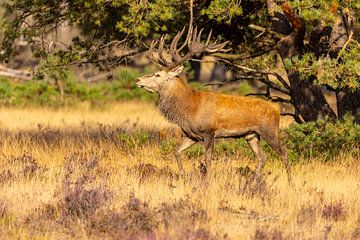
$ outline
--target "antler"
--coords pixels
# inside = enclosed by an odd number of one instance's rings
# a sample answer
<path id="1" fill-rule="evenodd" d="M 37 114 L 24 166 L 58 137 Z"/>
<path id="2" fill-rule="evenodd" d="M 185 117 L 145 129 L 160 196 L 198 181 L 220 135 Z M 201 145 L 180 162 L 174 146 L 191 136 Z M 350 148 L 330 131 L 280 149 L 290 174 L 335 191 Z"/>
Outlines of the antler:
<path id="1" fill-rule="evenodd" d="M 217 41 L 211 42 L 212 29 L 210 32 L 204 45 L 201 42 L 201 36 L 204 29 L 200 29 L 199 34 L 196 26 L 194 30 L 191 23 L 190 24 L 186 39 L 180 48 L 178 48 L 178 44 L 185 30 L 185 26 L 181 31 L 179 31 L 176 35 L 172 41 L 169 48 L 165 44 L 166 34 L 161 36 L 160 41 L 156 40 L 152 41 L 152 42 L 149 48 L 149 58 L 155 63 L 163 67 L 170 69 L 182 64 L 186 62 L 192 58 L 195 54 L 200 53 L 204 53 L 227 52 L 232 49 L 225 49 L 225 47 L 230 41 L 226 41 L 218 44 Z M 170 52 L 166 54 L 171 56 L 171 59 L 168 59 L 164 54 L 164 47 L 166 47 Z M 158 51 L 158 56 L 157 59 L 154 55 L 154 48 L 159 44 Z M 187 45 L 188 51 L 186 54 L 182 55 L 181 52 Z"/>

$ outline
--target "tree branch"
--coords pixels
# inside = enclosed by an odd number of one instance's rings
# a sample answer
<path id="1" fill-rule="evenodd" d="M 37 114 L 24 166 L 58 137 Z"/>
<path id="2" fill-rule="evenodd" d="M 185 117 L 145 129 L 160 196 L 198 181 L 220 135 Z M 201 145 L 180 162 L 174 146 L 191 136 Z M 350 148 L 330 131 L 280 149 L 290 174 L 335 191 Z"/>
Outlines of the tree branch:
<path id="1" fill-rule="evenodd" d="M 249 24 L 248 27 L 255 30 L 260 31 L 263 33 L 269 33 L 280 39 L 281 37 L 282 39 L 283 35 L 279 33 L 265 28 L 254 24 Z"/>
<path id="2" fill-rule="evenodd" d="M 258 70 L 254 69 L 244 66 L 233 63 L 225 59 L 205 60 L 194 59 L 190 59 L 193 61 L 204 62 L 222 62 L 226 64 L 229 67 L 233 69 L 240 69 L 248 73 L 250 73 L 264 75 L 268 76 L 269 75 L 275 76 L 283 86 L 285 88 L 281 88 L 283 87 L 277 85 L 269 80 L 261 80 L 263 79 L 259 76 L 256 77 L 261 81 L 264 81 L 265 84 L 270 85 L 267 83 L 270 83 L 271 87 L 275 89 L 288 95 L 290 94 L 290 87 L 289 85 L 281 75 L 275 72 Z M 254 79 L 254 77 L 251 78 Z"/>
<path id="3" fill-rule="evenodd" d="M 268 53 L 274 50 L 276 50 L 276 45 L 273 45 L 261 51 L 245 56 L 238 54 L 217 53 L 215 53 L 208 56 L 211 56 L 217 57 L 229 60 L 245 60 L 251 58 L 258 57 Z"/>

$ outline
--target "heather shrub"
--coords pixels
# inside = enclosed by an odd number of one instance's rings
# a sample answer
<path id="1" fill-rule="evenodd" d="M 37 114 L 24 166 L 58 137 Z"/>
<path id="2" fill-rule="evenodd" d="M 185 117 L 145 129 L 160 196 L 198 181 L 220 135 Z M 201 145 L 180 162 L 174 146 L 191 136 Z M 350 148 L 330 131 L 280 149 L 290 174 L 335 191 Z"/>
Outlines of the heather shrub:
<path id="1" fill-rule="evenodd" d="M 58 208 L 60 209 L 63 219 L 70 218 L 86 218 L 92 215 L 112 198 L 112 193 L 103 186 L 97 186 L 93 184 L 96 179 L 94 172 L 96 171 L 99 159 L 95 156 L 88 157 L 80 155 L 74 155 L 67 159 L 65 166 L 65 177 L 63 181 L 61 190 L 58 194 L 59 198 Z M 75 172 L 80 169 L 80 174 Z M 72 175 L 76 175 L 75 180 Z"/>
<path id="2" fill-rule="evenodd" d="M 270 230 L 263 228 L 257 228 L 255 232 L 255 234 L 253 238 L 255 240 L 280 240 L 284 239 L 282 232 L 278 230 Z"/>
<path id="3" fill-rule="evenodd" d="M 0 184 L 23 179 L 30 179 L 37 175 L 38 176 L 42 174 L 46 171 L 46 168 L 39 165 L 37 161 L 32 156 L 27 154 L 23 154 L 23 155 L 15 157 L 16 156 L 9 157 L 5 162 L 4 160 L 2 165 L 0 161 Z"/>
<path id="4" fill-rule="evenodd" d="M 322 218 L 329 220 L 332 220 L 337 221 L 345 218 L 347 214 L 344 205 L 341 201 L 337 201 L 339 202 L 328 203 L 330 204 L 325 204 L 322 210 Z"/>
<path id="5" fill-rule="evenodd" d="M 100 211 L 88 218 L 86 222 L 86 228 L 89 233 L 95 236 L 101 236 L 106 238 L 110 237 L 113 239 L 156 239 L 154 231 L 158 225 L 158 221 L 156 217 L 156 211 L 148 206 L 147 202 L 143 202 L 131 194 L 126 204 L 118 211 Z"/>

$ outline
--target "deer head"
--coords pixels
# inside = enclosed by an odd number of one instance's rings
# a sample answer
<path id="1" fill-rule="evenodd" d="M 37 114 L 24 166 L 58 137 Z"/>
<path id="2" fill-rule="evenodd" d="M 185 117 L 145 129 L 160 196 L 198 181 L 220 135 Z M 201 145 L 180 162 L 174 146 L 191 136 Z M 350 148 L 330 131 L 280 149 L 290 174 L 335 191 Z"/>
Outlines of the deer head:
<path id="1" fill-rule="evenodd" d="M 148 51 L 148 56 L 152 61 L 154 63 L 161 67 L 160 71 L 140 77 L 136 81 L 137 86 L 142 87 L 149 91 L 159 93 L 162 88 L 169 84 L 172 84 L 172 80 L 176 78 L 183 71 L 183 64 L 191 59 L 195 54 L 202 53 L 227 52 L 231 49 L 224 49 L 228 41 L 218 44 L 217 41 L 211 42 L 210 43 L 212 31 L 211 30 L 204 45 L 201 42 L 201 37 L 203 30 L 202 28 L 198 33 L 196 26 L 194 30 L 191 23 L 190 25 L 187 36 L 183 44 L 178 49 L 178 44 L 185 30 L 185 26 L 180 32 L 176 34 L 169 47 L 165 45 L 166 35 L 161 36 L 160 41 L 152 41 Z M 154 48 L 158 45 L 157 54 L 154 54 Z M 185 47 L 189 50 L 185 53 L 182 53 Z"/>

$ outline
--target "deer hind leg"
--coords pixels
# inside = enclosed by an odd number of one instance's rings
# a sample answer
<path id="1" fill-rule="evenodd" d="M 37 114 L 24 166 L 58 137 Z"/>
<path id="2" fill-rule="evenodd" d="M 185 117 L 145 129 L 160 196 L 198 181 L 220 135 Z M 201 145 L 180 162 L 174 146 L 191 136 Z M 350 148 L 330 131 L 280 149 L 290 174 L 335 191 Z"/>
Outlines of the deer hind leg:
<path id="1" fill-rule="evenodd" d="M 279 140 L 278 133 L 277 133 L 272 136 L 266 134 L 262 135 L 263 139 L 279 154 L 285 166 L 287 173 L 288 181 L 291 186 L 292 184 L 292 179 L 291 172 L 291 168 L 286 149 L 282 146 L 281 145 Z"/>
<path id="2" fill-rule="evenodd" d="M 261 172 L 266 162 L 266 157 L 264 153 L 259 145 L 259 136 L 256 134 L 250 134 L 245 137 L 250 147 L 254 153 L 259 162 L 255 173 L 254 178 L 259 179 Z"/>
<path id="3" fill-rule="evenodd" d="M 213 149 L 215 137 L 214 133 L 209 135 L 204 138 L 205 158 L 205 165 L 203 164 L 200 165 L 200 170 L 203 175 L 206 175 L 211 166 L 212 151 Z"/>
<path id="4" fill-rule="evenodd" d="M 197 142 L 187 137 L 184 137 L 181 143 L 175 152 L 175 157 L 179 170 L 180 174 L 183 175 L 184 173 L 184 169 L 181 161 L 180 154 L 183 151 L 194 145 Z"/>

